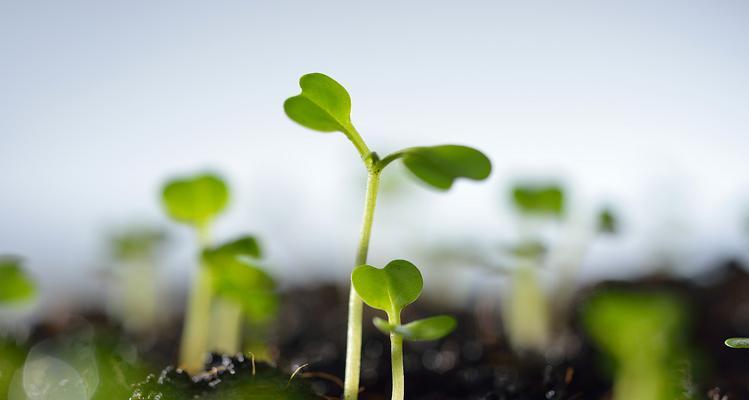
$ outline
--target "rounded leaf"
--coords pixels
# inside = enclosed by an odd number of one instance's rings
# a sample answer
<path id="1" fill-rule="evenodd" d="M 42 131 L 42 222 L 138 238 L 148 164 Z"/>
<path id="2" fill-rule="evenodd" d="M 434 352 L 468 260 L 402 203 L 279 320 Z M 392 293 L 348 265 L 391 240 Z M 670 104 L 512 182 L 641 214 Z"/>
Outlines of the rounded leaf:
<path id="1" fill-rule="evenodd" d="M 514 187 L 512 191 L 512 197 L 516 208 L 522 213 L 530 215 L 548 215 L 558 217 L 563 215 L 565 207 L 565 197 L 563 187 L 556 185 L 551 185 L 541 186 L 530 184 L 522 184 Z"/>
<path id="2" fill-rule="evenodd" d="M 350 120 L 351 102 L 349 94 L 344 87 L 330 77 L 320 73 L 311 73 L 301 77 L 299 83 L 302 90 L 301 94 L 287 99 L 284 104 L 284 110 L 288 117 L 301 125 L 311 129 L 323 132 L 341 131 L 348 134 L 352 129 Z"/>
<path id="3" fill-rule="evenodd" d="M 439 339 L 451 333 L 457 326 L 457 322 L 453 317 L 445 315 L 441 315 L 413 321 L 404 325 L 396 326 L 393 332 L 400 334 L 405 340 L 412 341 L 426 341 Z"/>
<path id="4" fill-rule="evenodd" d="M 367 265 L 357 266 L 352 273 L 352 284 L 359 295 L 365 303 L 371 307 L 382 310 L 388 313 L 397 314 L 407 305 L 415 301 L 420 296 L 423 286 L 423 280 L 420 272 L 416 266 L 405 260 L 394 260 L 387 264 L 386 268 L 380 269 Z"/>
<path id="5" fill-rule="evenodd" d="M 482 152 L 470 147 L 458 145 L 440 145 L 429 147 L 418 147 L 405 150 L 402 156 L 404 165 L 418 178 L 427 184 L 441 190 L 449 190 L 457 178 L 464 178 L 474 180 L 484 180 L 491 174 L 491 162 Z"/>
<path id="6" fill-rule="evenodd" d="M 744 349 L 749 348 L 749 338 L 730 338 L 725 340 L 725 345 L 732 348 L 737 348 Z"/>
<path id="7" fill-rule="evenodd" d="M 8 303 L 17 303 L 32 300 L 37 295 L 37 288 L 34 282 L 25 272 L 21 266 L 20 260 L 10 257 L 5 258 L 0 258 L 0 305 Z"/>
<path id="8" fill-rule="evenodd" d="M 162 200 L 165 208 L 170 217 L 177 221 L 196 226 L 204 226 L 224 209 L 228 203 L 229 197 L 229 190 L 225 182 L 218 176 L 211 174 L 201 174 L 196 176 L 171 180 L 163 187 Z"/>

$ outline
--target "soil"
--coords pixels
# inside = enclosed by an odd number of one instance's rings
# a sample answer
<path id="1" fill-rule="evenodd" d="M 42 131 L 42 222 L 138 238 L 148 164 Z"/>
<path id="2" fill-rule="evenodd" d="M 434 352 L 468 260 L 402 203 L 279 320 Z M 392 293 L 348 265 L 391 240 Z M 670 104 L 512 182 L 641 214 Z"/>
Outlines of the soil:
<path id="1" fill-rule="evenodd" d="M 573 315 L 559 339 L 566 349 L 552 358 L 528 354 L 518 355 L 511 350 L 501 332 L 498 317 L 488 312 L 479 301 L 471 308 L 451 310 L 431 305 L 427 300 L 420 300 L 405 311 L 402 320 L 407 321 L 436 314 L 449 313 L 458 319 L 458 329 L 442 341 L 407 343 L 405 347 L 406 398 L 410 400 L 438 400 L 461 399 L 480 400 L 581 400 L 610 398 L 612 382 L 605 366 L 604 358 L 581 330 L 577 315 Z M 625 282 L 603 282 L 580 291 L 573 305 L 573 310 L 595 291 L 614 287 L 637 291 L 671 292 L 685 300 L 692 318 L 688 336 L 693 363 L 684 381 L 696 399 L 723 400 L 749 399 L 749 352 L 728 348 L 722 343 L 727 337 L 749 335 L 749 276 L 738 262 L 728 261 L 710 274 L 694 280 L 679 280 L 658 276 Z M 347 289 L 330 284 L 290 289 L 284 292 L 279 322 L 271 332 L 272 352 L 278 355 L 276 368 L 258 362 L 256 366 L 259 376 L 270 376 L 278 382 L 286 382 L 293 371 L 304 365 L 292 383 L 302 398 L 340 398 L 345 354 L 345 327 Z M 369 321 L 378 313 L 368 309 L 365 313 L 361 387 L 361 400 L 388 399 L 390 390 L 389 346 L 387 337 L 375 329 Z M 155 373 L 138 387 L 142 394 L 154 388 L 160 376 L 175 385 L 190 386 L 190 393 L 208 398 L 222 392 L 213 375 L 192 384 L 187 377 L 169 367 L 160 375 Z M 175 359 L 180 321 L 175 321 L 172 329 L 162 330 L 159 339 L 150 343 L 144 355 L 154 365 L 166 365 Z M 227 391 L 235 389 L 251 365 L 249 360 L 214 356 L 210 366 L 218 366 Z M 34 340 L 59 334 L 65 328 L 53 323 L 38 327 Z M 88 319 L 97 325 L 108 325 L 104 318 L 92 316 Z M 137 399 L 157 398 L 144 396 Z"/>

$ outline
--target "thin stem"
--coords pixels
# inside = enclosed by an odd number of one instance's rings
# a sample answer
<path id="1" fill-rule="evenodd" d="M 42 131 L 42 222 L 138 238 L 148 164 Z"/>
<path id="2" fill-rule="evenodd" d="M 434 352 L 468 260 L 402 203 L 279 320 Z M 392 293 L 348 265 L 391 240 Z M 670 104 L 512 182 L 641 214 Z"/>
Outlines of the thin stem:
<path id="1" fill-rule="evenodd" d="M 403 337 L 396 333 L 390 332 L 391 354 L 392 384 L 392 389 L 391 400 L 403 400 L 405 390 L 403 356 Z M 400 313 L 394 313 L 392 314 L 388 314 L 389 323 L 395 325 L 400 325 Z"/>
<path id="2" fill-rule="evenodd" d="M 350 287 L 349 302 L 346 361 L 344 392 L 344 400 L 357 400 L 359 388 L 361 356 L 362 324 L 363 302 L 352 286 Z M 379 183 L 379 172 L 371 169 L 368 176 L 363 219 L 355 267 L 366 263 L 367 258 Z"/>
<path id="3" fill-rule="evenodd" d="M 212 325 L 214 332 L 209 339 L 210 343 L 209 350 L 232 356 L 240 352 L 240 339 L 242 328 L 242 313 L 241 305 L 234 300 L 218 298 L 213 306 L 212 313 Z"/>
<path id="4" fill-rule="evenodd" d="M 368 159 L 372 153 L 356 129 L 351 125 L 345 129 L 345 134 L 354 145 L 368 169 L 370 168 L 370 162 Z"/>
<path id="5" fill-rule="evenodd" d="M 180 349 L 180 367 L 191 374 L 199 373 L 204 367 L 205 356 L 209 333 L 209 320 L 211 313 L 211 301 L 213 294 L 213 277 L 210 269 L 205 266 L 201 258 L 198 274 L 195 278 L 188 300 L 188 307 L 186 312 Z M 198 240 L 201 251 L 208 245 L 209 237 L 207 226 L 199 226 L 198 231 Z"/>

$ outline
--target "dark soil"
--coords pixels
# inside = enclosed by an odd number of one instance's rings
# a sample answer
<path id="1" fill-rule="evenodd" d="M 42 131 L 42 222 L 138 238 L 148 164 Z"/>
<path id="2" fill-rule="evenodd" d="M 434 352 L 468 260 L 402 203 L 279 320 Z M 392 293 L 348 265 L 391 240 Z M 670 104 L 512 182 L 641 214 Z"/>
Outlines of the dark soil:
<path id="1" fill-rule="evenodd" d="M 526 354 L 519 357 L 507 346 L 498 317 L 499 299 L 490 301 L 498 306 L 493 310 L 485 308 L 486 299 L 478 299 L 473 308 L 452 310 L 430 305 L 427 298 L 408 307 L 403 316 L 404 322 L 444 312 L 454 315 L 459 321 L 457 330 L 441 341 L 409 343 L 405 345 L 406 398 L 410 400 L 488 399 L 517 400 L 581 400 L 610 398 L 611 382 L 604 356 L 597 351 L 580 329 L 579 317 L 572 313 L 571 321 L 558 328 L 567 350 L 552 358 Z M 691 316 L 691 327 L 687 333 L 693 361 L 684 379 L 696 399 L 723 400 L 749 399 L 749 352 L 727 348 L 723 343 L 727 337 L 749 335 L 749 274 L 736 262 L 727 262 L 712 273 L 694 281 L 678 280 L 656 276 L 629 282 L 604 282 L 580 291 L 571 309 L 576 310 L 593 291 L 610 288 L 644 291 L 670 292 L 684 300 Z M 271 332 L 272 352 L 278 355 L 276 369 L 261 363 L 256 364 L 258 377 L 270 377 L 273 382 L 286 384 L 292 372 L 300 366 L 305 365 L 292 383 L 301 396 L 335 399 L 340 397 L 344 367 L 347 289 L 330 284 L 312 287 L 293 288 L 284 292 L 279 323 Z M 212 366 L 220 366 L 221 385 L 216 385 L 216 376 L 207 375 L 196 383 L 169 367 L 160 375 L 156 373 L 139 387 L 142 399 L 152 399 L 146 395 L 162 389 L 159 382 L 184 389 L 201 398 L 231 398 L 225 395 L 248 382 L 250 360 L 231 360 L 231 367 L 226 367 L 227 358 L 214 357 Z M 362 365 L 361 400 L 388 399 L 390 390 L 389 339 L 373 327 L 370 321 L 378 313 L 368 309 L 365 313 Z M 159 338 L 146 342 L 144 355 L 152 365 L 167 365 L 175 360 L 180 322 L 174 321 L 173 328 L 161 330 Z M 33 340 L 60 334 L 68 323 L 62 321 L 39 326 Z M 93 325 L 108 325 L 105 319 L 93 316 Z"/>

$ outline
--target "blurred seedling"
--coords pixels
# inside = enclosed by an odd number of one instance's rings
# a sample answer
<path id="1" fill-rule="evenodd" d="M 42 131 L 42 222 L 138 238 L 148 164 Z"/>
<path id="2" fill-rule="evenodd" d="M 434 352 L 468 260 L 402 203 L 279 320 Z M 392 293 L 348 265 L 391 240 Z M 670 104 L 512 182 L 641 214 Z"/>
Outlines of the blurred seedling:
<path id="1" fill-rule="evenodd" d="M 686 329 L 686 317 L 683 304 L 676 298 L 668 294 L 658 293 L 641 293 L 618 290 L 611 290 L 595 294 L 582 308 L 582 319 L 584 327 L 594 342 L 613 362 L 614 383 L 613 400 L 670 400 L 691 398 L 687 371 L 689 367 L 688 356 L 684 350 L 689 348 L 684 336 Z"/>
<path id="2" fill-rule="evenodd" d="M 110 251 L 115 260 L 121 265 L 115 272 L 122 284 L 121 303 L 117 313 L 126 330 L 139 334 L 150 332 L 158 328 L 158 263 L 156 259 L 167 240 L 166 232 L 162 230 L 146 225 L 135 225 L 114 232 L 110 237 Z"/>
<path id="3" fill-rule="evenodd" d="M 35 282 L 22 267 L 21 259 L 13 256 L 0 256 L 0 307 L 6 307 L 19 306 L 33 301 L 37 296 L 38 290 Z"/>
<path id="4" fill-rule="evenodd" d="M 229 189 L 225 182 L 216 175 L 207 173 L 173 180 L 164 185 L 162 198 L 165 209 L 172 219 L 190 226 L 196 231 L 200 247 L 200 268 L 189 297 L 180 352 L 180 367 L 189 373 L 196 374 L 203 369 L 205 358 L 210 350 L 234 355 L 241 350 L 240 340 L 243 317 L 255 322 L 267 322 L 275 313 L 277 300 L 275 296 L 273 280 L 258 266 L 257 261 L 261 255 L 261 248 L 253 236 L 245 236 L 218 246 L 210 246 L 210 228 L 213 221 L 226 207 L 229 201 Z"/>
<path id="5" fill-rule="evenodd" d="M 512 273 L 510 293 L 504 309 L 507 333 L 511 343 L 516 350 L 543 352 L 548 348 L 551 330 L 549 303 L 546 294 L 539 280 L 538 269 L 542 264 L 547 248 L 541 231 L 545 224 L 558 221 L 564 217 L 566 209 L 566 196 L 562 186 L 555 184 L 541 184 L 524 182 L 516 185 L 511 192 L 512 203 L 520 218 L 519 223 L 520 239 L 517 244 L 509 248 L 509 252 L 512 256 L 514 268 Z"/>
<path id="6" fill-rule="evenodd" d="M 285 100 L 284 109 L 289 118 L 307 128 L 322 132 L 341 132 L 350 140 L 356 149 L 368 173 L 365 198 L 364 213 L 358 249 L 354 266 L 366 264 L 370 238 L 381 173 L 385 167 L 394 161 L 400 159 L 413 176 L 429 186 L 439 190 L 449 190 L 457 178 L 463 178 L 475 180 L 482 180 L 488 177 L 491 171 L 491 163 L 485 155 L 476 149 L 459 145 L 442 145 L 426 147 L 413 147 L 394 152 L 382 158 L 376 153 L 371 151 L 354 126 L 351 120 L 351 99 L 345 88 L 328 76 L 318 73 L 303 75 L 299 82 L 302 93 Z M 349 298 L 347 343 L 344 400 L 354 400 L 358 397 L 361 356 L 361 343 L 362 301 L 352 287 Z"/>
<path id="7" fill-rule="evenodd" d="M 391 344 L 392 392 L 391 400 L 402 400 L 404 395 L 403 340 L 410 341 L 438 340 L 454 330 L 456 326 L 456 320 L 450 316 L 442 315 L 418 320 L 405 324 L 401 324 L 401 313 L 404 308 L 418 299 L 422 291 L 423 281 L 421 274 L 417 267 L 405 260 L 394 260 L 381 269 L 367 265 L 361 265 L 355 268 L 352 274 L 351 279 L 354 288 L 363 301 L 369 306 L 385 312 L 388 319 L 374 318 L 373 323 L 382 332 L 389 335 Z"/>

